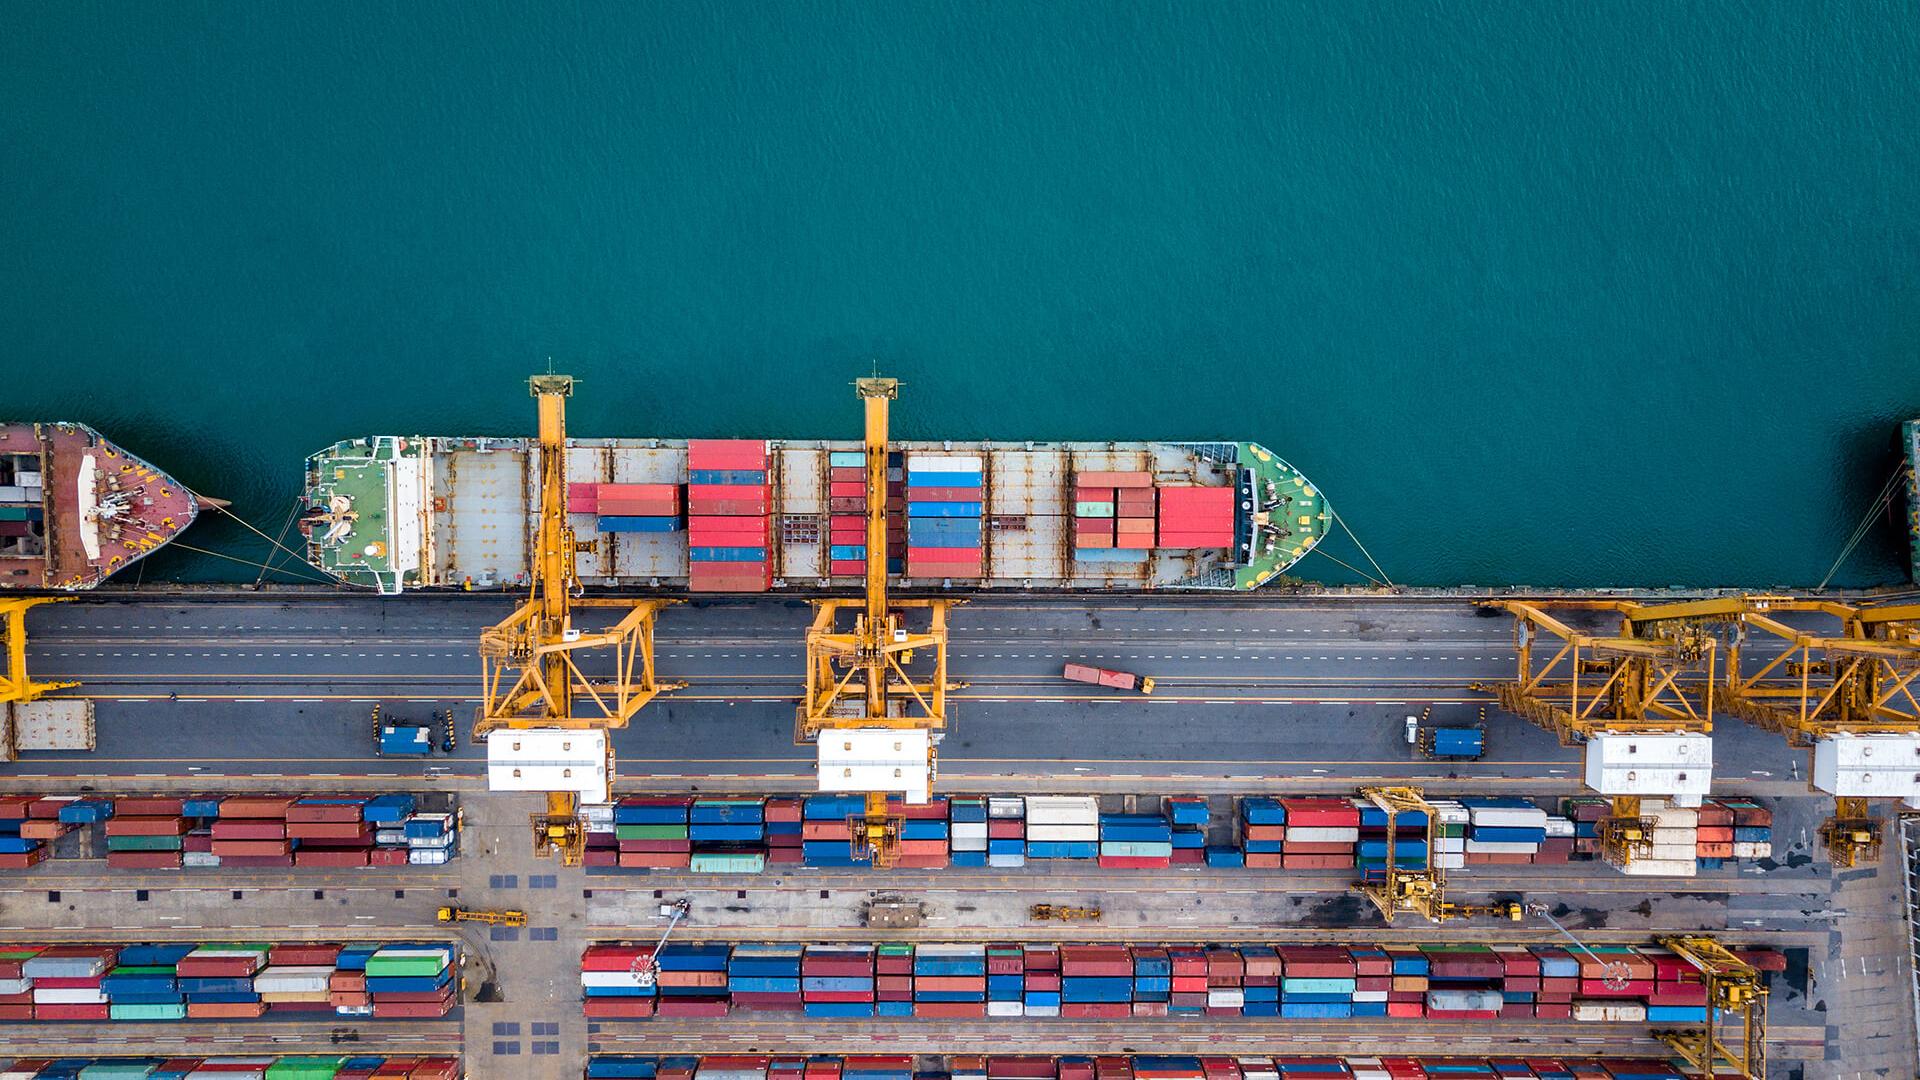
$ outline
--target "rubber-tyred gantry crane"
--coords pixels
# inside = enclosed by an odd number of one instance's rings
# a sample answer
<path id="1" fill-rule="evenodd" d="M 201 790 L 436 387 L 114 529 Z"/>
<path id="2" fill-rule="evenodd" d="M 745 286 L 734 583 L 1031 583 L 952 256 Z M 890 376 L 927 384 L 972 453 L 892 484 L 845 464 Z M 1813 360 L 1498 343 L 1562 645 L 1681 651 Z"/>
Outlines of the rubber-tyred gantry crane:
<path id="1" fill-rule="evenodd" d="M 887 581 L 889 449 L 889 405 L 897 396 L 898 380 L 876 376 L 854 382 L 864 410 L 866 569 L 864 598 L 815 600 L 816 616 L 806 636 L 806 687 L 796 714 L 796 741 L 816 743 L 819 790 L 866 794 L 865 814 L 850 820 L 855 855 L 869 854 L 876 865 L 890 865 L 897 849 L 902 818 L 887 811 L 887 794 L 898 793 L 909 803 L 927 802 L 935 773 L 936 747 L 949 721 L 947 662 L 947 600 L 889 598 Z M 931 672 L 912 673 L 915 655 L 931 654 Z M 907 613 L 926 612 L 926 628 L 909 628 Z"/>
<path id="2" fill-rule="evenodd" d="M 1711 786 L 1711 739 L 1716 640 L 1692 624 L 1662 619 L 1662 608 L 1619 601 L 1514 601 L 1487 604 L 1514 615 L 1518 666 L 1516 679 L 1491 686 L 1503 707 L 1557 735 L 1564 746 L 1584 744 L 1586 785 L 1612 800 L 1611 812 L 1598 826 L 1605 858 L 1623 867 L 1651 853 L 1653 819 L 1642 814 L 1641 798 L 1665 797 L 1682 806 L 1698 806 Z M 1554 615 L 1561 610 L 1613 611 L 1623 615 L 1618 635 L 1584 633 Z M 1707 691 L 1696 700 L 1687 687 L 1703 677 Z"/>
<path id="3" fill-rule="evenodd" d="M 1388 924 L 1399 914 L 1414 914 L 1437 924 L 1458 918 L 1491 917 L 1518 922 L 1525 910 L 1519 901 L 1497 901 L 1484 904 L 1463 904 L 1447 900 L 1445 871 L 1436 858 L 1436 839 L 1439 833 L 1437 812 L 1420 789 L 1408 786 L 1362 787 L 1359 794 L 1385 814 L 1388 841 L 1387 864 L 1377 880 L 1364 880 L 1355 884 L 1354 889 L 1373 902 Z M 1397 820 L 1402 814 L 1418 814 L 1424 816 L 1425 865 L 1417 870 L 1399 866 Z"/>
<path id="4" fill-rule="evenodd" d="M 1654 1030 L 1653 1034 L 1693 1066 L 1694 1074 L 1704 1080 L 1725 1076 L 1738 1076 L 1746 1080 L 1766 1080 L 1765 1034 L 1768 991 L 1764 975 L 1712 937 L 1690 935 L 1659 938 L 1659 943 L 1695 969 L 1707 986 L 1706 1020 L 1684 1029 Z"/>
<path id="5" fill-rule="evenodd" d="M 571 375 L 533 375 L 528 385 L 539 406 L 539 506 L 529 598 L 506 619 L 482 632 L 479 645 L 483 671 L 483 696 L 474 735 L 487 744 L 489 789 L 547 792 L 546 811 L 532 816 L 534 851 L 543 858 L 558 852 L 565 866 L 581 864 L 586 833 L 579 815 L 580 802 L 609 802 L 614 763 L 609 732 L 626 726 L 633 715 L 658 694 L 685 685 L 657 680 L 653 654 L 655 616 L 674 600 L 581 598 L 575 556 L 593 545 L 578 541 L 567 519 L 565 402 L 574 389 Z M 575 608 L 614 609 L 622 614 L 606 629 L 577 629 L 572 622 Z M 589 674 L 575 658 L 611 654 L 613 675 Z"/>

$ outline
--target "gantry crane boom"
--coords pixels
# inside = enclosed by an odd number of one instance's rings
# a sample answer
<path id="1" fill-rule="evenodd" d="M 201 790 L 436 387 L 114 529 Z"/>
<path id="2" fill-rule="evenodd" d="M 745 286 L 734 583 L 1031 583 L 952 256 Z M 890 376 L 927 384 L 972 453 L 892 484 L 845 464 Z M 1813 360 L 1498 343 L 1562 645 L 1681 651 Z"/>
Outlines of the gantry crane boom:
<path id="1" fill-rule="evenodd" d="M 577 812 L 582 798 L 601 803 L 609 799 L 614 763 L 608 732 L 624 727 L 635 713 L 658 694 L 684 685 L 657 680 L 653 660 L 654 620 L 660 609 L 678 601 L 580 598 L 575 561 L 577 552 L 594 548 L 578 541 L 567 519 L 565 402 L 574 389 L 572 376 L 551 374 L 531 377 L 528 390 L 538 403 L 539 500 L 529 597 L 512 614 L 480 635 L 483 696 L 474 735 L 487 743 L 490 789 L 546 792 L 547 812 L 532 816 L 535 851 L 544 857 L 558 851 L 566 866 L 582 862 L 585 834 Z M 603 608 L 625 611 L 610 628 L 581 630 L 572 625 L 575 608 Z M 611 677 L 585 671 L 574 657 L 611 651 L 615 667 Z"/>
<path id="2" fill-rule="evenodd" d="M 897 396 L 898 380 L 876 376 L 854 383 L 864 411 L 866 587 L 862 600 L 816 600 L 816 615 L 807 635 L 807 670 L 804 696 L 796 712 L 796 743 L 816 743 L 820 789 L 865 793 L 865 813 L 852 821 L 855 850 L 869 852 L 879 865 L 892 860 L 901 820 L 887 812 L 886 794 L 899 792 L 908 802 L 926 802 L 935 773 L 936 745 L 948 724 L 947 619 L 949 600 L 891 599 L 887 580 L 889 457 L 889 405 Z M 916 674 L 909 670 L 917 653 L 931 653 L 931 673 Z M 909 629 L 906 614 L 926 611 L 926 629 Z M 852 626 L 842 628 L 842 616 L 851 614 Z"/>
<path id="3" fill-rule="evenodd" d="M 27 634 L 25 622 L 26 612 L 36 606 L 64 601 L 66 597 L 15 597 L 0 599 L 0 650 L 4 651 L 4 668 L 0 668 L 0 708 L 10 703 L 33 701 L 49 692 L 79 686 L 77 682 L 34 681 L 29 674 L 26 654 Z"/>
<path id="4" fill-rule="evenodd" d="M 1624 866 L 1651 853 L 1653 818 L 1643 815 L 1642 797 L 1667 796 L 1680 805 L 1697 806 L 1710 788 L 1715 638 L 1669 611 L 1616 601 L 1515 601 L 1490 601 L 1489 605 L 1515 615 L 1517 670 L 1515 679 L 1491 687 L 1503 707 L 1555 734 L 1564 745 L 1585 745 L 1587 785 L 1612 800 L 1611 812 L 1598 828 L 1607 859 Z M 1553 610 L 1611 611 L 1623 615 L 1617 635 L 1589 634 L 1554 616 Z M 1536 663 L 1536 642 L 1560 643 L 1551 655 Z M 1687 686 L 1702 676 L 1706 690 L 1696 701 Z"/>

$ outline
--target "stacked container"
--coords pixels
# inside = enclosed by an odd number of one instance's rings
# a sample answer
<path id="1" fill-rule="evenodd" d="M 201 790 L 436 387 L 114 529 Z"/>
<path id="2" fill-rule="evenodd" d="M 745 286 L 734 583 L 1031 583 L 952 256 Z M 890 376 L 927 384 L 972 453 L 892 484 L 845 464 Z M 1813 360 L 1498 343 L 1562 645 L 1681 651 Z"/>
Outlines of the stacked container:
<path id="1" fill-rule="evenodd" d="M 1286 833 L 1286 808 L 1277 798 L 1249 796 L 1239 800 L 1239 829 L 1244 866 L 1257 869 L 1277 869 L 1282 867 Z"/>
<path id="2" fill-rule="evenodd" d="M 982 576 L 982 517 L 983 504 L 982 459 L 977 455 L 955 455 L 916 452 L 908 459 L 907 484 L 907 573 L 914 578 L 978 578 Z"/>
<path id="3" fill-rule="evenodd" d="M 730 946 L 705 943 L 676 943 L 662 946 L 656 954 L 657 1015 L 675 1017 L 711 1017 L 725 1015 L 729 1009 L 727 964 L 731 950 Z"/>
<path id="4" fill-rule="evenodd" d="M 795 944 L 743 944 L 735 947 L 727 961 L 727 989 L 733 1004 L 737 1007 L 763 1011 L 798 1011 L 803 1007 L 801 990 L 803 946 Z"/>
<path id="5" fill-rule="evenodd" d="M 581 978 L 585 1015 L 590 1019 L 639 1019 L 653 1016 L 656 1008 L 656 986 L 642 976 L 650 970 L 654 953 L 654 945 L 612 944 L 593 944 L 583 952 Z"/>
<path id="6" fill-rule="evenodd" d="M 690 591 L 702 592 L 761 592 L 771 587 L 773 575 L 770 538 L 771 491 L 766 443 L 758 440 L 689 440 L 687 446 L 689 477 L 687 492 Z"/>
<path id="7" fill-rule="evenodd" d="M 1097 798 L 1093 796 L 1036 796 L 1025 798 L 1027 854 L 1028 859 L 1097 859 L 1099 855 L 1100 817 Z"/>
<path id="8" fill-rule="evenodd" d="M 1165 810 L 1172 827 L 1170 834 L 1173 864 L 1204 864 L 1207 830 L 1211 815 L 1209 804 L 1204 797 L 1168 797 L 1165 802 Z"/>
<path id="9" fill-rule="evenodd" d="M 1022 947 L 1023 1015 L 1029 1017 L 1058 1017 L 1062 1006 L 1059 946 L 1055 945 L 1029 944 Z"/>
<path id="10" fill-rule="evenodd" d="M 804 798 L 802 806 L 803 857 L 806 865 L 818 867 L 871 866 L 871 856 L 855 859 L 853 852 L 850 819 L 861 817 L 865 814 L 865 800 L 858 795 L 815 795 Z"/>
<path id="11" fill-rule="evenodd" d="M 1146 472 L 1087 471 L 1076 474 L 1074 529 L 1076 558 L 1088 561 L 1143 561 L 1155 538 L 1155 498 L 1151 475 Z"/>
<path id="12" fill-rule="evenodd" d="M 1172 826 L 1164 816 L 1136 814 L 1104 814 L 1099 816 L 1099 834 L 1098 865 L 1109 868 L 1141 869 L 1164 868 L 1172 864 Z"/>
<path id="13" fill-rule="evenodd" d="M 948 866 L 950 845 L 949 801 L 946 796 L 935 796 L 926 804 L 909 804 L 897 797 L 889 798 L 888 815 L 902 818 L 899 844 L 896 853 L 896 865 L 905 869 L 940 869 Z"/>
<path id="14" fill-rule="evenodd" d="M 950 840 L 952 865 L 959 867 L 979 868 L 990 864 L 992 847 L 988 803 L 982 798 L 955 798 L 950 801 Z"/>
<path id="15" fill-rule="evenodd" d="M 679 486 L 674 484 L 572 483 L 568 485 L 568 509 L 570 513 L 595 515 L 595 531 L 603 533 L 661 533 L 678 531 L 680 524 L 681 503 Z"/>
<path id="16" fill-rule="evenodd" d="M 1157 490 L 1157 547 L 1175 549 L 1217 548 L 1232 547 L 1235 539 L 1235 490 L 1231 487 L 1191 487 L 1162 487 Z"/>
<path id="17" fill-rule="evenodd" d="M 1289 797 L 1278 800 L 1285 812 L 1286 827 L 1285 848 L 1281 863 L 1282 868 L 1310 870 L 1347 869 L 1355 866 L 1355 849 L 1359 836 L 1360 811 L 1351 799 L 1315 797 Z"/>
<path id="18" fill-rule="evenodd" d="M 803 955 L 801 987 L 805 1014 L 812 1018 L 871 1018 L 875 1013 L 876 969 L 876 945 L 808 945 Z"/>
<path id="19" fill-rule="evenodd" d="M 1394 815 L 1394 832 L 1388 833 L 1386 812 L 1368 802 L 1359 804 L 1360 814 L 1360 829 L 1355 861 L 1363 880 L 1376 881 L 1384 878 L 1388 859 L 1392 857 L 1396 870 L 1423 871 L 1428 863 L 1425 814 L 1417 811 Z"/>
<path id="20" fill-rule="evenodd" d="M 987 1015 L 993 1017 L 1020 1017 L 1025 1015 L 1024 997 L 1025 993 L 1025 953 L 1019 945 L 989 945 L 986 949 Z"/>
<path id="21" fill-rule="evenodd" d="M 1117 1056 L 956 1056 L 930 1061 L 931 1072 L 911 1073 L 914 1059 L 906 1056 L 788 1057 L 659 1057 L 623 1054 L 590 1056 L 586 1074 L 589 1080 L 906 1080 L 948 1077 L 952 1080 L 1682 1080 L 1686 1074 L 1672 1061 L 1656 1059 L 1403 1057 L 1286 1057 L 1161 1055 Z"/>
<path id="22" fill-rule="evenodd" d="M 861 577 L 866 573 L 867 543 L 867 489 L 864 451 L 834 451 L 829 454 L 829 573 L 841 577 Z M 887 568 L 890 575 L 901 572 L 907 545 L 907 524 L 904 482 L 901 453 L 889 453 L 887 481 Z"/>
<path id="23" fill-rule="evenodd" d="M 877 946 L 875 957 L 875 1016 L 889 1018 L 904 1018 L 914 1016 L 914 948 L 910 945 L 895 943 L 884 943 Z"/>
<path id="24" fill-rule="evenodd" d="M 987 866 L 1001 869 L 1015 869 L 1026 865 L 1026 800 L 1019 796 L 994 796 L 987 799 Z"/>
<path id="25" fill-rule="evenodd" d="M 614 833 L 618 844 L 618 865 L 624 868 L 690 868 L 692 847 L 690 827 L 691 798 L 677 796 L 632 796 L 621 799 L 613 808 Z"/>
<path id="26" fill-rule="evenodd" d="M 1732 845 L 1732 856 L 1737 859 L 1765 859 L 1773 856 L 1771 811 L 1749 800 L 1726 799 L 1709 801 L 1720 803 L 1731 813 L 1733 834 Z"/>
<path id="27" fill-rule="evenodd" d="M 762 801 L 756 798 L 707 798 L 694 800 L 690 808 L 688 834 L 691 845 L 690 869 L 697 872 L 732 873 L 758 873 L 765 869 L 766 857 L 764 812 Z"/>
<path id="28" fill-rule="evenodd" d="M 987 963 L 985 946 L 973 944 L 922 944 L 912 947 L 914 987 L 913 1016 L 923 1018 L 964 1019 L 982 1018 L 987 1015 Z"/>
<path id="29" fill-rule="evenodd" d="M 451 980 L 452 946 L 443 944 L 381 947 L 314 943 L 207 945 L 179 944 L 41 947 L 0 953 L 0 1020 L 77 1020 L 100 1021 L 219 1020 L 256 1018 L 269 1014 L 315 1013 L 329 1016 L 438 1017 L 451 1009 L 455 992 Z M 371 978 L 365 970 L 370 963 L 377 969 Z"/>
<path id="30" fill-rule="evenodd" d="M 798 798 L 773 798 L 766 801 L 764 812 L 766 824 L 769 863 L 790 865 L 804 862 L 802 801 Z"/>

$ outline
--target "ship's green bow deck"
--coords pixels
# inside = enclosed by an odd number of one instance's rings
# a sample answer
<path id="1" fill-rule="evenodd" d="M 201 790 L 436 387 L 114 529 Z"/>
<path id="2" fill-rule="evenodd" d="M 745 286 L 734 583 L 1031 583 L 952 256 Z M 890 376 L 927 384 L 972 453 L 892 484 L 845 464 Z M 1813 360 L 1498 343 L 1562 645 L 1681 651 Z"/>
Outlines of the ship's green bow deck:
<path id="1" fill-rule="evenodd" d="M 1284 509 L 1273 511 L 1269 520 L 1292 534 L 1269 550 L 1257 555 L 1249 564 L 1235 568 L 1233 589 L 1244 590 L 1256 588 L 1290 567 L 1323 539 L 1330 524 L 1330 517 L 1323 497 L 1304 475 L 1258 444 L 1240 443 L 1240 463 L 1253 470 L 1255 490 L 1265 496 L 1269 484 L 1273 484 Z"/>

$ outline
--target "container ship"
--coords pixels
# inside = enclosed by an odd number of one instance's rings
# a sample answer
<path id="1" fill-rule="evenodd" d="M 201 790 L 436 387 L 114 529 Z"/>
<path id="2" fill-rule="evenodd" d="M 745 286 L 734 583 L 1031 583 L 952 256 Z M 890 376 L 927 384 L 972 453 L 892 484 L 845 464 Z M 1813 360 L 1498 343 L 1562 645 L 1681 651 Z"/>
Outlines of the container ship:
<path id="1" fill-rule="evenodd" d="M 900 588 L 1030 590 L 1248 590 L 1275 579 L 1321 541 L 1331 520 L 1323 496 L 1299 471 L 1257 443 L 1239 442 L 904 442 L 889 443 L 887 551 L 888 574 Z M 685 589 L 694 592 L 757 592 L 857 587 L 867 563 L 865 457 L 859 441 L 569 439 L 566 466 L 570 525 L 582 543 L 577 574 L 589 586 Z M 302 525 L 312 563 L 341 581 L 391 594 L 418 588 L 504 588 L 526 583 L 539 499 L 539 445 L 526 438 L 380 436 L 340 442 L 308 458 Z"/>
<path id="2" fill-rule="evenodd" d="M 163 546 L 192 524 L 203 507 L 217 504 L 194 494 L 161 470 L 109 442 L 100 433 L 82 423 L 0 423 L 0 590 L 86 590 Z"/>

